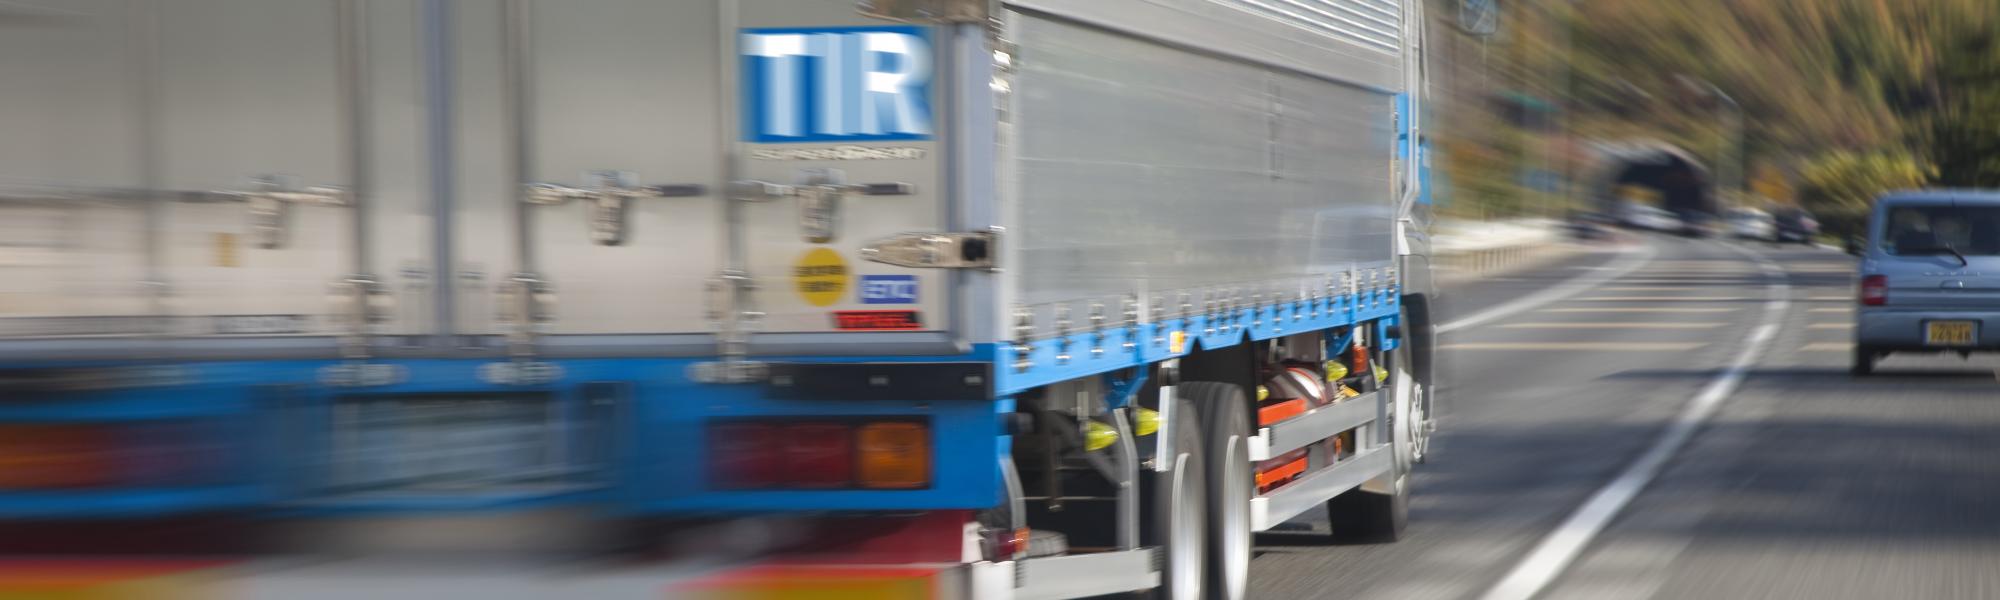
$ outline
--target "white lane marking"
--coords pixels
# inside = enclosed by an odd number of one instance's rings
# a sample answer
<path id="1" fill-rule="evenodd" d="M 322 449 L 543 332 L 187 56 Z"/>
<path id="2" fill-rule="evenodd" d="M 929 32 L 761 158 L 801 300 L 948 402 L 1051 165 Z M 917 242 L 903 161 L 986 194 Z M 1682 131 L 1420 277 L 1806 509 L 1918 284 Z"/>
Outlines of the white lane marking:
<path id="1" fill-rule="evenodd" d="M 1557 578 L 1582 551 L 1664 468 L 1667 462 L 1691 439 L 1701 426 L 1740 385 L 1779 329 L 1778 322 L 1787 306 L 1788 285 L 1784 282 L 1784 272 L 1765 258 L 1749 251 L 1731 248 L 1751 257 L 1773 281 L 1766 288 L 1773 301 L 1766 305 L 1765 322 L 1754 329 L 1745 342 L 1742 350 L 1722 373 L 1712 380 L 1697 394 L 1648 450 L 1610 482 L 1599 489 L 1549 534 L 1519 563 L 1483 596 L 1481 600 L 1531 600 Z"/>
<path id="2" fill-rule="evenodd" d="M 1557 351 L 1632 351 L 1636 352 L 1653 351 L 1682 351 L 1691 350 L 1707 345 L 1707 342 L 1488 342 L 1486 343 L 1445 343 L 1440 348 L 1444 350 L 1513 350 L 1530 351 L 1534 350 Z"/>
<path id="3" fill-rule="evenodd" d="M 1578 301 L 1591 302 L 1672 302 L 1729 301 L 1742 300 L 1740 296 L 1598 296 L 1578 299 Z"/>
<path id="4" fill-rule="evenodd" d="M 1436 330 L 1439 334 L 1477 326 L 1545 305 L 1589 290 L 1609 281 L 1633 272 L 1648 263 L 1657 252 L 1657 248 L 1649 245 L 1626 251 L 1616 262 L 1541 291 L 1457 320 L 1439 325 Z"/>
<path id="5" fill-rule="evenodd" d="M 1806 344 L 1800 348 L 1800 351 L 1809 352 L 1844 352 L 1852 350 L 1852 343 L 1848 342 L 1817 342 Z"/>
<path id="6" fill-rule="evenodd" d="M 1732 312 L 1739 309 L 1724 307 L 1675 307 L 1671 308 L 1655 307 L 1593 307 L 1589 308 L 1555 308 L 1543 309 L 1536 312 L 1561 313 L 1711 313 Z"/>
<path id="7" fill-rule="evenodd" d="M 1508 324 L 1497 326 L 1502 329 L 1707 329 L 1725 326 L 1728 323 L 1716 322 L 1525 322 Z"/>

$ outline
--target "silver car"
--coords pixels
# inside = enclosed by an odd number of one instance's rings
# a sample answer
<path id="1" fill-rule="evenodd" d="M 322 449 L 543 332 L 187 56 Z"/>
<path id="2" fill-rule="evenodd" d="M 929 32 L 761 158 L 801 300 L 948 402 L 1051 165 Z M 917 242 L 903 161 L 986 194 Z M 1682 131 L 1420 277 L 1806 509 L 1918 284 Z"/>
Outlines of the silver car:
<path id="1" fill-rule="evenodd" d="M 1950 190 L 1893 193 L 1880 199 L 1871 214 L 1866 245 L 1861 247 L 1852 372 L 1858 376 L 1872 373 L 1876 360 L 1893 352 L 1956 352 L 1964 356 L 1976 351 L 2000 351 L 2000 192 Z"/>

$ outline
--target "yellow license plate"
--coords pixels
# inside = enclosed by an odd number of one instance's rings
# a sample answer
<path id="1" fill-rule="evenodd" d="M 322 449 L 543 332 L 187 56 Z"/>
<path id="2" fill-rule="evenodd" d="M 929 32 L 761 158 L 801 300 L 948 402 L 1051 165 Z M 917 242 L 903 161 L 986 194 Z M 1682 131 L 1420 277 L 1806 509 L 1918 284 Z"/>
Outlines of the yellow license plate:
<path id="1" fill-rule="evenodd" d="M 1968 346 L 1975 344 L 1975 323 L 1971 321 L 1934 321 L 1926 324 L 1926 344 L 1944 346 Z"/>

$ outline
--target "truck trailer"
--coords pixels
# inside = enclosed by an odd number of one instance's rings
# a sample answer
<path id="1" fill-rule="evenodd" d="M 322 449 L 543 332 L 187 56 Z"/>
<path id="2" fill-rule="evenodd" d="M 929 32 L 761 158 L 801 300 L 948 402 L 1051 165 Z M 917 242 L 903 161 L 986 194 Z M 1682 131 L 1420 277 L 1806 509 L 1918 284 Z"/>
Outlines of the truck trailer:
<path id="1" fill-rule="evenodd" d="M 23 0 L 0 10 L 0 308 L 0 525 L 42 533 L 6 541 L 0 569 L 76 532 L 196 520 L 207 542 L 275 528 L 316 534 L 260 536 L 256 551 L 205 551 L 188 568 L 274 596 L 305 598 L 279 570 L 215 566 L 368 545 L 370 524 L 480 518 L 529 540 L 532 529 L 593 530 L 627 541 L 655 529 L 764 522 L 758 560 L 683 576 L 454 579 L 485 596 L 773 597 L 819 589 L 875 598 L 1076 598 L 1149 591 L 1166 598 L 1244 598 L 1254 535 L 1325 507 L 1331 538 L 1393 540 L 1407 521 L 1410 472 L 1424 456 L 1435 398 L 1423 108 L 1422 2 L 1410 0 Z M 174 548 L 122 549 L 112 534 L 82 542 L 98 554 L 196 555 Z M 435 596 L 372 583 L 368 597 Z M 713 545 L 737 547 L 744 529 L 718 528 Z"/>

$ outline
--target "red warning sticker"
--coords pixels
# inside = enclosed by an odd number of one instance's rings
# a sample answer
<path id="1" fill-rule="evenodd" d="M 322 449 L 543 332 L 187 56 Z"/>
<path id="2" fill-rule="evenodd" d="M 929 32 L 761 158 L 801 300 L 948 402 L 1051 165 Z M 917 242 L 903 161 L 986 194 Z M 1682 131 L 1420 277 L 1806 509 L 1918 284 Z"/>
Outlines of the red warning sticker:
<path id="1" fill-rule="evenodd" d="M 833 315 L 836 328 L 840 330 L 863 331 L 901 331 L 918 330 L 922 328 L 918 312 L 907 310 L 860 310 L 858 311 L 835 311 Z"/>

